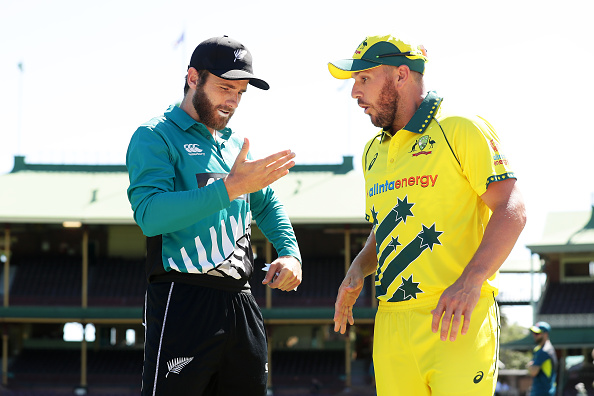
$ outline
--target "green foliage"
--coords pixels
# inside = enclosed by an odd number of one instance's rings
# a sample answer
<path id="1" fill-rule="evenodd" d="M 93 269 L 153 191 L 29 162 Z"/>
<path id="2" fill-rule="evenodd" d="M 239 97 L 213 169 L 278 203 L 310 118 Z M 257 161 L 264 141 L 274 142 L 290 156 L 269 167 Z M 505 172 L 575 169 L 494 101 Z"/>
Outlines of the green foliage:
<path id="1" fill-rule="evenodd" d="M 505 364 L 505 369 L 525 369 L 527 364 L 532 358 L 532 351 L 521 351 L 506 349 L 500 351 L 500 361 Z M 529 330 L 516 324 L 509 325 L 506 320 L 502 320 L 502 324 L 500 342 L 501 344 L 510 342 L 524 338 L 528 335 Z"/>

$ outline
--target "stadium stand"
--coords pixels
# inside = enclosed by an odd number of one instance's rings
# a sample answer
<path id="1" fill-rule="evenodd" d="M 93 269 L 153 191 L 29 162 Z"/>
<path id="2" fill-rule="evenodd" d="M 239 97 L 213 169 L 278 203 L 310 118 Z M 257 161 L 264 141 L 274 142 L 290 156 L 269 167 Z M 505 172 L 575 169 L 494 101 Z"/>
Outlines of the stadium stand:
<path id="1" fill-rule="evenodd" d="M 0 238 L 0 258 L 4 271 L 0 271 L 0 295 L 6 302 L 0 309 L 0 327 L 2 331 L 2 378 L 0 396 L 57 396 L 83 394 L 97 396 L 138 394 L 141 379 L 143 334 L 141 320 L 146 282 L 144 264 L 145 238 L 133 221 L 129 204 L 126 199 L 127 175 L 124 166 L 46 165 L 27 164 L 23 157 L 16 157 L 13 172 L 0 176 L 3 188 L 16 194 L 0 195 L 0 219 L 4 231 Z M 344 275 L 345 251 L 356 254 L 369 233 L 369 227 L 361 214 L 361 177 L 353 171 L 352 157 L 345 157 L 342 165 L 298 165 L 274 187 L 288 211 L 302 249 L 304 281 L 295 293 L 282 293 L 262 286 L 264 257 L 273 261 L 275 252 L 255 225 L 252 230 L 252 240 L 257 260 L 251 291 L 261 306 L 270 336 L 272 373 L 270 377 L 275 395 L 336 394 L 349 386 L 350 378 L 368 372 L 365 367 L 358 373 L 347 372 L 345 357 L 360 341 L 355 335 L 372 321 L 368 313 L 353 330 L 356 342 L 331 331 L 332 309 L 337 289 Z M 95 330 L 95 340 L 67 342 L 63 339 L 65 324 L 70 322 L 92 324 Z M 327 196 L 340 189 L 348 198 L 330 206 L 319 205 L 319 197 Z M 42 189 L 46 206 L 35 205 L 31 200 Z M 366 288 L 359 305 L 370 308 L 370 291 Z M 298 348 L 287 347 L 295 333 L 299 333 Z M 131 344 L 125 335 L 131 329 L 137 334 Z M 351 235 L 350 247 L 346 245 L 346 234 Z M 369 352 L 357 354 L 352 355 L 369 358 Z"/>
<path id="2" fill-rule="evenodd" d="M 28 258 L 15 258 L 14 263 L 16 270 L 11 289 L 11 300 L 14 305 L 80 305 L 81 291 L 81 259 L 70 257 L 48 257 L 39 256 Z"/>

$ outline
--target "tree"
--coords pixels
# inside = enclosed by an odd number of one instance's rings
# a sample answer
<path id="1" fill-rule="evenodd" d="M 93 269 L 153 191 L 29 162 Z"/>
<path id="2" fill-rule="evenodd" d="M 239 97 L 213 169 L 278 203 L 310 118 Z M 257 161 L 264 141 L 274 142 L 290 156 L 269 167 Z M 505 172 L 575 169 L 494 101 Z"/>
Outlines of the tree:
<path id="1" fill-rule="evenodd" d="M 506 369 L 525 369 L 527 364 L 531 359 L 532 355 L 531 351 L 522 351 L 507 349 L 502 349 L 500 352 L 500 361 L 504 363 Z M 517 324 L 508 324 L 506 318 L 502 317 L 501 333 L 500 342 L 502 344 L 525 338 L 528 334 L 529 330 Z"/>

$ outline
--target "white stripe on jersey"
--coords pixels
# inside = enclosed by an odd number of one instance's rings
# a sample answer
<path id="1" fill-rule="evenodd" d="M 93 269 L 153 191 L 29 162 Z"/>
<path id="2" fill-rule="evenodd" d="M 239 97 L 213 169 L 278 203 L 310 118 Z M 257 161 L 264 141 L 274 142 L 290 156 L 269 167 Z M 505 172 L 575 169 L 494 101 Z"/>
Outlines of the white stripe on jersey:
<path id="1" fill-rule="evenodd" d="M 181 272 L 179 268 L 175 263 L 173 259 L 170 257 L 168 260 L 168 262 L 171 268 L 179 272 Z"/>
<path id="2" fill-rule="evenodd" d="M 211 257 L 213 261 L 213 262 L 218 263 L 224 261 L 224 257 L 221 254 L 218 247 L 218 237 L 216 231 L 214 227 L 210 227 L 210 231 L 212 246 L 212 250 Z"/>
<path id="3" fill-rule="evenodd" d="M 234 248 L 234 243 L 229 240 L 229 238 L 227 234 L 226 225 L 224 220 L 221 220 L 221 234 L 223 251 L 223 255 L 226 257 L 233 252 Z M 234 219 L 231 215 L 230 219 Z"/>
<path id="4" fill-rule="evenodd" d="M 183 260 L 185 266 L 188 273 L 200 273 L 201 271 L 193 264 L 184 247 L 183 246 L 180 250 Z"/>
<path id="5" fill-rule="evenodd" d="M 202 273 L 205 273 L 211 269 L 214 268 L 214 264 L 207 259 L 206 251 L 198 235 L 195 239 L 195 243 L 198 255 L 198 260 L 202 270 Z"/>

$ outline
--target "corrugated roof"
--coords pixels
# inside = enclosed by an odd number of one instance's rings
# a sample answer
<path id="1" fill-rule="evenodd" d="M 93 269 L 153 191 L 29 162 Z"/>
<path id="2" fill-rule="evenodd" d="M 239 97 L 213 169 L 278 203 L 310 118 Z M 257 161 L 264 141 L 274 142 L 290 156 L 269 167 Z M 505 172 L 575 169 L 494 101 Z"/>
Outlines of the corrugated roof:
<path id="1" fill-rule="evenodd" d="M 581 252 L 589 252 L 594 251 L 594 224 L 593 211 L 583 211 L 550 213 L 547 217 L 542 239 L 535 243 L 526 246 L 534 253 L 558 253 Z"/>
<path id="2" fill-rule="evenodd" d="M 358 172 L 352 171 L 346 174 L 335 174 L 328 172 L 298 172 L 292 173 L 274 183 L 272 187 L 283 203 L 292 222 L 296 224 L 303 223 L 313 224 L 318 223 L 366 223 L 364 216 L 365 195 L 363 175 Z"/>
<path id="3" fill-rule="evenodd" d="M 553 326 L 550 336 L 550 340 L 554 347 L 558 349 L 567 348 L 589 348 L 594 346 L 594 328 L 557 328 Z M 526 350 L 532 350 L 535 346 L 534 340 L 532 335 L 528 333 L 527 337 L 500 345 L 502 349 Z"/>
<path id="4" fill-rule="evenodd" d="M 105 173 L 85 172 L 59 172 L 23 171 L 0 176 L 0 221 L 11 223 L 61 223 L 65 221 L 79 221 L 90 224 L 133 224 L 132 212 L 126 196 L 126 189 L 128 185 L 128 173 L 118 172 Z"/>
<path id="5" fill-rule="evenodd" d="M 26 165 L 6 175 L 0 175 L 0 222 L 11 223 L 61 223 L 65 221 L 78 221 L 88 224 L 134 224 L 132 213 L 126 194 L 129 183 L 127 171 L 104 171 L 97 167 L 72 170 L 67 165 L 62 172 L 55 165 L 48 171 L 41 166 Z M 293 223 L 364 223 L 364 184 L 362 174 L 352 170 L 344 173 L 345 168 L 342 164 L 338 170 L 308 172 L 301 171 L 293 172 L 276 182 L 272 186 L 284 205 Z M 118 170 L 112 166 L 106 170 Z M 317 165 L 316 170 L 326 168 Z M 300 169 L 308 169 L 306 165 Z"/>

